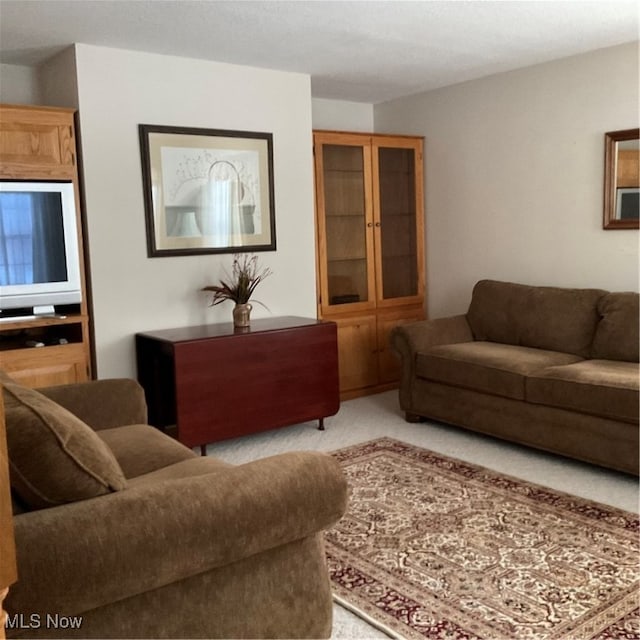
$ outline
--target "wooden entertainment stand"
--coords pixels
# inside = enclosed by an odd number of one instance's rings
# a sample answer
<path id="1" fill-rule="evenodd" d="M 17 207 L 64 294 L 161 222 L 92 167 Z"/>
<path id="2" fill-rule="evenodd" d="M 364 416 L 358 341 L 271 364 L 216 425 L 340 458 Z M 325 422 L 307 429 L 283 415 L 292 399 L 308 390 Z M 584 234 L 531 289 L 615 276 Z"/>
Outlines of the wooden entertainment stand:
<path id="1" fill-rule="evenodd" d="M 79 304 L 56 306 L 56 315 L 37 317 L 14 317 L 11 310 L 6 311 L 0 325 L 0 367 L 19 383 L 32 387 L 39 387 L 84 382 L 92 378 L 90 316 L 88 303 L 83 248 L 82 220 L 74 119 L 75 109 L 12 105 L 0 104 L 0 179 L 45 181 L 60 180 L 73 182 L 76 209 L 82 300 Z M 38 349 L 28 345 L 33 343 L 41 345 Z"/>
<path id="2" fill-rule="evenodd" d="M 336 323 L 296 317 L 278 317 L 253 321 L 248 329 L 237 329 L 230 323 L 171 329 L 136 334 L 138 379 L 145 391 L 151 425 L 161 428 L 177 425 L 177 438 L 188 447 L 200 446 L 203 454 L 207 443 L 292 424 L 318 419 L 322 430 L 324 418 L 335 414 L 339 408 L 338 362 Z"/>

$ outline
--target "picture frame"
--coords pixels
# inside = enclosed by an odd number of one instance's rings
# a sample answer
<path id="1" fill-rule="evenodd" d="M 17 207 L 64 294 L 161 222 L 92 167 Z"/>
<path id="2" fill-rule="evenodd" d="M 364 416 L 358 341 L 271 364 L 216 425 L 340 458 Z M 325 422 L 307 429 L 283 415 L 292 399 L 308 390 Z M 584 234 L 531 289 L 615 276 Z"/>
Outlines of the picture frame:
<path id="1" fill-rule="evenodd" d="M 273 162 L 273 137 L 271 133 L 140 124 L 139 128 L 148 257 L 268 251 L 276 250 Z"/>

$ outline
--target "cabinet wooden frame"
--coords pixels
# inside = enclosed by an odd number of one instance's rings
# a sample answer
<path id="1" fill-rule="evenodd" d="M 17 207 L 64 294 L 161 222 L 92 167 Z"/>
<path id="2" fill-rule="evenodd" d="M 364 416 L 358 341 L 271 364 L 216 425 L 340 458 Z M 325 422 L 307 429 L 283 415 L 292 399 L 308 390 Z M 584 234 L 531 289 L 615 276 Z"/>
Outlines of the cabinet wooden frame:
<path id="1" fill-rule="evenodd" d="M 62 312 L 66 317 L 56 318 L 18 319 L 0 324 L 0 366 L 8 373 L 27 386 L 35 387 L 88 381 L 92 375 L 90 321 L 83 244 L 83 221 L 78 172 L 75 129 L 75 110 L 70 108 L 44 107 L 0 104 L 0 178 L 41 181 L 56 180 L 71 180 L 74 186 L 81 281 L 82 301 L 77 305 L 67 305 Z M 25 347 L 24 342 L 31 338 L 44 342 L 44 348 Z M 52 344 L 55 337 L 67 339 L 67 344 Z"/>
<path id="2" fill-rule="evenodd" d="M 377 250 L 375 254 L 376 274 L 376 307 L 396 307 L 400 304 L 422 304 L 424 299 L 424 241 L 423 142 L 421 138 L 376 135 L 372 139 L 372 159 L 374 175 L 380 175 L 379 158 L 379 150 L 385 148 L 396 149 L 400 148 L 414 150 L 416 157 L 414 169 L 416 233 L 417 295 L 388 299 L 383 296 L 383 282 L 382 251 Z M 375 246 L 379 248 L 382 244 L 382 208 L 379 189 L 373 189 L 373 216 L 375 240 Z"/>
<path id="3" fill-rule="evenodd" d="M 424 319 L 425 287 L 423 157 L 423 139 L 418 137 L 327 131 L 314 131 L 314 141 L 316 200 L 318 317 L 335 321 L 338 327 L 341 399 L 346 399 L 395 387 L 399 376 L 399 368 L 388 346 L 388 336 L 391 329 L 399 323 Z M 325 148 L 330 145 L 362 149 L 362 192 L 363 212 L 357 223 L 364 226 L 358 232 L 364 235 L 367 293 L 366 300 L 345 300 L 335 303 L 331 289 L 329 265 L 331 254 L 330 242 L 342 241 L 340 235 L 331 238 L 326 221 L 332 217 L 327 201 L 327 191 L 332 186 L 327 180 L 328 169 L 325 163 Z M 415 252 L 402 258 L 414 262 L 415 286 L 410 295 L 385 296 L 384 268 L 382 251 L 385 226 L 381 179 L 380 152 L 386 150 L 412 150 L 413 174 L 407 169 L 403 174 L 405 182 L 410 174 L 411 195 L 406 196 L 411 206 L 402 215 L 416 226 L 411 232 L 411 240 L 415 242 Z"/>
<path id="4" fill-rule="evenodd" d="M 387 306 L 394 307 L 399 305 L 422 304 L 424 300 L 424 236 L 423 139 L 418 137 L 319 131 L 314 131 L 314 142 L 316 197 L 318 298 L 319 315 L 323 315 L 364 310 Z M 329 281 L 326 266 L 328 257 L 326 217 L 325 175 L 322 148 L 327 145 L 362 147 L 363 157 L 366 258 L 367 264 L 376 266 L 368 271 L 367 283 L 370 294 L 369 300 L 338 305 L 339 309 L 330 304 Z M 382 238 L 383 227 L 380 191 L 374 179 L 380 172 L 378 151 L 385 148 L 415 150 L 414 179 L 415 195 L 417 286 L 417 294 L 388 299 L 383 296 Z"/>
<path id="5" fill-rule="evenodd" d="M 319 141 L 324 145 L 335 145 L 362 148 L 363 156 L 364 208 L 366 228 L 365 235 L 366 260 L 367 264 L 373 264 L 374 260 L 373 184 L 372 173 L 371 147 L 363 144 L 363 136 L 356 134 L 348 134 L 328 132 L 324 132 L 320 135 L 314 137 L 314 141 Z M 319 298 L 318 302 L 320 318 L 328 314 L 330 305 L 329 280 L 326 266 L 328 253 L 326 216 L 317 213 L 326 211 L 325 188 L 325 178 L 320 150 L 316 148 L 315 155 L 316 199 L 317 243 Z M 376 306 L 375 300 L 370 295 L 368 300 L 360 302 L 354 302 L 346 305 L 350 311 L 364 311 L 372 309 Z M 369 269 L 367 273 L 367 288 L 369 292 L 375 291 L 375 273 Z"/>

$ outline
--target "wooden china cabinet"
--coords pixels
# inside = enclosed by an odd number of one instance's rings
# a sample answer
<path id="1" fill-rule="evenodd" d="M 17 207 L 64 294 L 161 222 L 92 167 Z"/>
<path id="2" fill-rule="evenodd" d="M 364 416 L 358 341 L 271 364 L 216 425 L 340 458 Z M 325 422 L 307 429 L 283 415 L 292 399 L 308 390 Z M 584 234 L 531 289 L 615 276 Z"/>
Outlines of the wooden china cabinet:
<path id="1" fill-rule="evenodd" d="M 70 181 L 73 185 L 76 212 L 82 299 L 81 303 L 56 306 L 57 316 L 37 318 L 6 312 L 0 321 L 0 367 L 25 386 L 37 387 L 88 381 L 91 377 L 90 331 L 83 253 L 82 223 L 74 117 L 75 109 L 1 104 L 0 109 L 0 179 L 43 181 Z M 42 346 L 36 348 L 27 345 L 35 343 Z"/>
<path id="2" fill-rule="evenodd" d="M 318 281 L 318 317 L 337 322 L 341 397 L 346 399 L 395 387 L 399 377 L 399 364 L 389 346 L 389 333 L 396 325 L 424 318 L 424 224 L 423 201 L 423 139 L 417 137 L 319 131 L 314 131 L 316 195 Z"/>

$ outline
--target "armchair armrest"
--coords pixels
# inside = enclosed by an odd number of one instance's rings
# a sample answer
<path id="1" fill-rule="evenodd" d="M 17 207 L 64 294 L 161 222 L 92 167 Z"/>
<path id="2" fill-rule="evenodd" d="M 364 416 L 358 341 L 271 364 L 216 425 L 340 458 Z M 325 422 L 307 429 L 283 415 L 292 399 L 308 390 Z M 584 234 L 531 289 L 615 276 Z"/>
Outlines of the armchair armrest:
<path id="1" fill-rule="evenodd" d="M 283 454 L 234 467 L 224 467 L 209 474 L 136 486 L 113 494 L 54 508 L 22 514 L 15 518 L 17 555 L 19 580 L 12 589 L 5 605 L 8 613 L 56 613 L 73 615 L 232 563 L 240 559 L 313 535 L 330 526 L 345 512 L 347 497 L 346 480 L 336 460 L 327 454 L 300 452 Z"/>
<path id="2" fill-rule="evenodd" d="M 83 383 L 56 386 L 38 389 L 42 393 L 68 410 L 96 430 L 105 429 L 132 424 L 147 424 L 147 409 L 145 396 L 142 388 L 134 379 L 107 379 Z"/>

